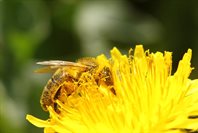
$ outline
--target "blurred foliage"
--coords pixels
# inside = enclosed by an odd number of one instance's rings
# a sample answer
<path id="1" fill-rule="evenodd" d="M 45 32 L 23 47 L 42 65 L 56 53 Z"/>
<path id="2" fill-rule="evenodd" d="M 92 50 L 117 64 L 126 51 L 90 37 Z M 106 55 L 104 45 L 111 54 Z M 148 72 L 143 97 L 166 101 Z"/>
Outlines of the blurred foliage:
<path id="1" fill-rule="evenodd" d="M 166 50 L 173 51 L 173 56 L 174 64 L 173 71 L 175 70 L 178 62 L 181 58 L 184 52 L 189 48 L 193 48 L 193 57 L 192 64 L 196 69 L 193 71 L 192 78 L 198 77 L 198 64 L 197 59 L 198 53 L 195 51 L 198 50 L 198 1 L 194 0 L 163 0 L 159 1 L 155 0 L 89 0 L 0 0 L 0 127 L 0 133 L 10 133 L 21 132 L 19 133 L 34 132 L 40 133 L 44 131 L 35 127 L 26 121 L 25 117 L 27 113 L 32 114 L 41 118 L 47 118 L 48 114 L 41 109 L 39 102 L 41 92 L 50 75 L 40 75 L 33 72 L 38 67 L 34 63 L 38 61 L 55 59 L 75 61 L 78 58 L 85 56 L 95 56 L 102 53 L 109 54 L 109 50 L 115 46 L 125 53 L 130 48 L 140 43 L 144 44 L 145 49 L 150 49 L 154 52 L 158 50 L 162 51 Z"/>

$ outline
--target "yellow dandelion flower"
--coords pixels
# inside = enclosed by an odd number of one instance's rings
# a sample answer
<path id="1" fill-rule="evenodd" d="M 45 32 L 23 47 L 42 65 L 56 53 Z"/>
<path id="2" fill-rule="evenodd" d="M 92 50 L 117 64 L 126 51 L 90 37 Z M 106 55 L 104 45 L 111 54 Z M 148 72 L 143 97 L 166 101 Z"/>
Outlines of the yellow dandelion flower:
<path id="1" fill-rule="evenodd" d="M 44 129 L 44 133 L 176 133 L 188 131 L 194 131 L 198 130 L 198 79 L 192 80 L 188 78 L 192 70 L 190 61 L 192 53 L 191 48 L 184 54 L 183 58 L 179 63 L 177 70 L 174 74 L 171 74 L 172 64 L 172 52 L 162 52 L 150 53 L 148 50 L 145 52 L 142 45 L 137 45 L 134 51 L 130 50 L 128 56 L 121 54 L 118 49 L 114 48 L 111 51 L 111 58 L 107 59 L 104 55 L 101 55 L 96 58 L 98 65 L 96 72 L 83 72 L 77 81 L 73 82 L 73 86 L 75 86 L 75 90 L 72 94 L 68 96 L 63 93 L 54 101 L 57 105 L 56 108 L 52 106 L 47 107 L 49 114 L 49 120 L 41 120 L 30 115 L 27 115 L 26 119 L 36 126 Z M 101 70 L 105 74 L 110 71 L 110 74 L 105 77 L 101 78 Z M 112 79 L 113 83 L 109 83 L 107 82 Z M 103 69 L 108 67 L 109 71 Z M 64 84 L 68 84 L 66 80 Z"/>

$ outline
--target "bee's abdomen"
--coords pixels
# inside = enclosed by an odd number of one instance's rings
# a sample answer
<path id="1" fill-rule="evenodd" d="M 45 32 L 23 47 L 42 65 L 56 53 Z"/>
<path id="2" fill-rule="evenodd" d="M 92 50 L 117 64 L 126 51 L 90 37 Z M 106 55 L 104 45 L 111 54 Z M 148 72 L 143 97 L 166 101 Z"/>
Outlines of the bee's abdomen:
<path id="1" fill-rule="evenodd" d="M 52 103 L 52 101 L 50 97 L 51 93 L 50 95 L 49 91 L 46 90 L 46 87 L 45 87 L 42 94 L 40 102 L 42 107 L 44 111 L 47 111 L 47 106 L 51 105 Z"/>
<path id="2" fill-rule="evenodd" d="M 61 85 L 64 79 L 63 76 L 64 78 L 64 73 L 60 72 L 62 71 L 57 71 L 51 78 L 47 83 L 42 93 L 41 99 L 40 102 L 43 109 L 43 110 L 47 111 L 47 106 L 53 105 L 54 101 L 53 102 L 53 98 L 58 90 L 60 85 Z"/>

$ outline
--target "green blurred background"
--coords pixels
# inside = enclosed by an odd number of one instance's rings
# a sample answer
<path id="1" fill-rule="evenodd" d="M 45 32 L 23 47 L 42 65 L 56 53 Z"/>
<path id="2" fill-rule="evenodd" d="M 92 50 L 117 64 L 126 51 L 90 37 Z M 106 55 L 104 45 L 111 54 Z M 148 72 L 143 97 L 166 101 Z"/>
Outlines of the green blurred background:
<path id="1" fill-rule="evenodd" d="M 89 56 L 96 56 L 103 53 L 109 56 L 109 50 L 116 46 L 123 52 L 127 53 L 128 49 L 140 43 L 144 44 L 145 49 L 149 49 L 154 52 L 167 50 L 173 52 L 173 71 L 175 71 L 178 62 L 189 47 L 193 49 L 193 54 L 192 65 L 196 68 L 190 78 L 198 77 L 198 16 L 198 1 L 196 0 L 134 0 L 0 0 L 0 133 L 42 133 L 43 129 L 35 127 L 25 120 L 26 114 L 30 114 L 46 120 L 49 115 L 41 109 L 39 101 L 41 92 L 51 74 L 37 74 L 33 71 L 40 67 L 34 64 L 38 61 L 56 59 L 74 61 L 80 57 Z"/>

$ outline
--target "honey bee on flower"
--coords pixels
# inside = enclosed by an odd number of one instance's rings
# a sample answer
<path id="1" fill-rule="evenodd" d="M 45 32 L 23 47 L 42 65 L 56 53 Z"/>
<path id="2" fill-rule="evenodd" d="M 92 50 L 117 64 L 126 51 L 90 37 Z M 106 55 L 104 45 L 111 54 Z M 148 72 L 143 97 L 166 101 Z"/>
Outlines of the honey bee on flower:
<path id="1" fill-rule="evenodd" d="M 106 66 L 100 67 L 97 62 L 95 58 L 83 58 L 76 61 L 78 62 L 60 61 L 56 60 L 39 62 L 37 64 L 43 65 L 47 65 L 48 66 L 37 70 L 36 72 L 40 72 L 40 73 L 52 71 L 55 71 L 53 75 L 49 80 L 44 88 L 40 101 L 42 107 L 44 111 L 48 111 L 46 107 L 51 106 L 57 111 L 58 109 L 57 104 L 54 100 L 58 99 L 61 101 L 60 99 L 61 95 L 65 95 L 65 97 L 68 97 L 74 93 L 76 89 L 80 84 L 79 80 L 81 77 L 83 73 L 89 73 L 94 76 L 95 81 L 98 86 L 102 85 L 105 86 L 109 86 L 111 91 L 115 94 L 115 90 L 112 88 L 113 84 L 112 74 L 111 73 L 110 68 Z"/>

